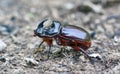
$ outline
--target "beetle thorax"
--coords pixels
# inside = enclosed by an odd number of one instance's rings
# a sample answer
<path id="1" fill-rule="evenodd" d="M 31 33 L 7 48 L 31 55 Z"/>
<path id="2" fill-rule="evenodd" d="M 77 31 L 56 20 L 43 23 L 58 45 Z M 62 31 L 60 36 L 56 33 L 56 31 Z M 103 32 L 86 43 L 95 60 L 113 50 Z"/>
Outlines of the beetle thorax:
<path id="1" fill-rule="evenodd" d="M 49 19 L 43 23 L 43 28 L 47 28 L 51 26 L 52 24 L 52 20 Z"/>

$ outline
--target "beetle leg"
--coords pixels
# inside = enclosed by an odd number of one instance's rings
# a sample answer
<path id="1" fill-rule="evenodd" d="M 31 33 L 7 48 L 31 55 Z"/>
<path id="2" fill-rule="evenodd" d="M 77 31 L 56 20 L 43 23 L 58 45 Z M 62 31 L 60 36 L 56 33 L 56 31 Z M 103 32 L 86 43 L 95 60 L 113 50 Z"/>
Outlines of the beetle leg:
<path id="1" fill-rule="evenodd" d="M 44 39 L 39 45 L 38 47 L 40 48 L 40 46 L 44 43 Z"/>
<path id="2" fill-rule="evenodd" d="M 89 57 L 89 54 L 85 52 L 81 47 L 80 50 L 80 51 L 86 55 L 89 59 L 92 64 L 94 64 L 94 61 L 90 55 Z"/>
<path id="3" fill-rule="evenodd" d="M 49 60 L 50 56 L 52 45 L 50 45 L 49 48 L 48 54 L 48 58 Z"/>
<path id="4" fill-rule="evenodd" d="M 42 51 L 39 49 L 40 47 L 44 42 L 44 39 L 39 45 L 37 49 L 36 48 L 35 53 Z"/>
<path id="5" fill-rule="evenodd" d="M 94 61 L 92 57 L 86 52 L 85 51 L 85 50 L 79 47 L 73 47 L 75 50 L 80 51 L 89 59 L 92 64 L 94 63 Z"/>
<path id="6" fill-rule="evenodd" d="M 85 54 L 88 58 L 91 57 L 87 54 L 89 53 L 87 53 L 81 48 L 80 47 L 80 51 Z"/>

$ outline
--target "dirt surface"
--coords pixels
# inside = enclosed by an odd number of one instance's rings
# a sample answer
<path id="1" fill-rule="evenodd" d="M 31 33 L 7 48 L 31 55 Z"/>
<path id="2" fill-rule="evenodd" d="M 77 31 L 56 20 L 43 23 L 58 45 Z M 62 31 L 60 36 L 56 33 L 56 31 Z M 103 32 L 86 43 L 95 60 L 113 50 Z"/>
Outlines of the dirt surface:
<path id="1" fill-rule="evenodd" d="M 6 45 L 5 49 L 0 50 L 0 58 L 2 58 L 0 61 L 0 74 L 120 74 L 120 7 L 119 0 L 114 1 L 110 0 L 101 0 L 101 2 L 95 2 L 91 7 L 90 4 L 92 3 L 88 3 L 88 10 L 87 8 L 83 6 L 84 2 L 87 3 L 83 0 L 0 0 L 0 26 L 5 25 L 11 27 L 12 33 L 11 31 L 5 32 L 0 31 L 0 40 L 2 40 Z M 102 62 L 95 62 L 93 65 L 82 53 L 78 54 L 81 56 L 78 56 L 76 61 L 74 55 L 80 53 L 78 52 L 74 52 L 72 48 L 68 47 L 63 48 L 59 46 L 55 45 L 57 47 L 53 47 L 52 53 L 53 53 L 51 58 L 47 61 L 43 61 L 43 59 L 47 56 L 46 52 L 48 51 L 48 47 L 45 43 L 39 50 L 42 52 L 39 52 L 35 53 L 35 51 L 42 40 L 42 39 L 32 36 L 34 35 L 33 30 L 37 28 L 38 23 L 45 18 L 51 18 L 57 20 L 61 22 L 67 23 L 81 27 L 82 27 L 88 31 L 91 35 L 92 45 L 87 51 L 87 53 L 91 54 L 95 53 L 99 54 L 102 58 Z M 60 49 L 64 49 L 66 50 L 62 53 L 58 53 Z M 91 0 L 90 2 L 94 1 L 95 0 Z M 103 8 L 98 8 L 101 7 Z M 57 54 L 54 53 L 56 52 Z"/>

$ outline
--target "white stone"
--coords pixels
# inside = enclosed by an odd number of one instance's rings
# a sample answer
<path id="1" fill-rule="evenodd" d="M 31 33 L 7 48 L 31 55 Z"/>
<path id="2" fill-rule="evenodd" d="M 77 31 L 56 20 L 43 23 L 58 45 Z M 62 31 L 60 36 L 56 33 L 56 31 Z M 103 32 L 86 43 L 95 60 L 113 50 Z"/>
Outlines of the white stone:
<path id="1" fill-rule="evenodd" d="M 34 65 L 38 65 L 40 63 L 38 62 L 32 58 L 24 58 L 27 64 L 32 63 Z"/>
<path id="2" fill-rule="evenodd" d="M 1 40 L 0 41 L 0 52 L 4 50 L 5 49 L 7 45 Z"/>
<path id="3" fill-rule="evenodd" d="M 88 55 L 93 58 L 95 58 L 99 57 L 101 60 L 102 62 L 103 60 L 101 55 L 97 53 L 93 53 L 93 54 Z"/>

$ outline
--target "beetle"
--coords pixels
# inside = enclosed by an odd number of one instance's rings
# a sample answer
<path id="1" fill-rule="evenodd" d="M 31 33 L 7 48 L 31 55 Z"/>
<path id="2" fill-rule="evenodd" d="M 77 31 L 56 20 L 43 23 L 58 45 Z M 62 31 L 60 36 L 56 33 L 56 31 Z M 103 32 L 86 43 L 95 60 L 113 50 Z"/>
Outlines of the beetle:
<path id="1" fill-rule="evenodd" d="M 73 48 L 74 50 L 79 51 L 80 51 L 84 54 L 90 59 L 91 58 L 87 52 L 86 54 L 86 51 L 89 47 L 90 49 L 91 43 L 91 39 L 89 33 L 84 29 L 83 28 L 72 25 L 61 25 L 61 23 L 60 22 L 55 20 L 45 19 L 46 20 L 42 20 L 39 24 L 36 30 L 34 30 L 34 36 L 37 36 L 43 39 L 43 41 L 39 44 L 39 48 L 45 41 L 48 45 L 49 47 L 48 59 L 50 55 L 49 55 L 51 48 L 53 44 L 53 40 L 55 40 L 58 45 L 65 46 L 69 46 Z"/>

